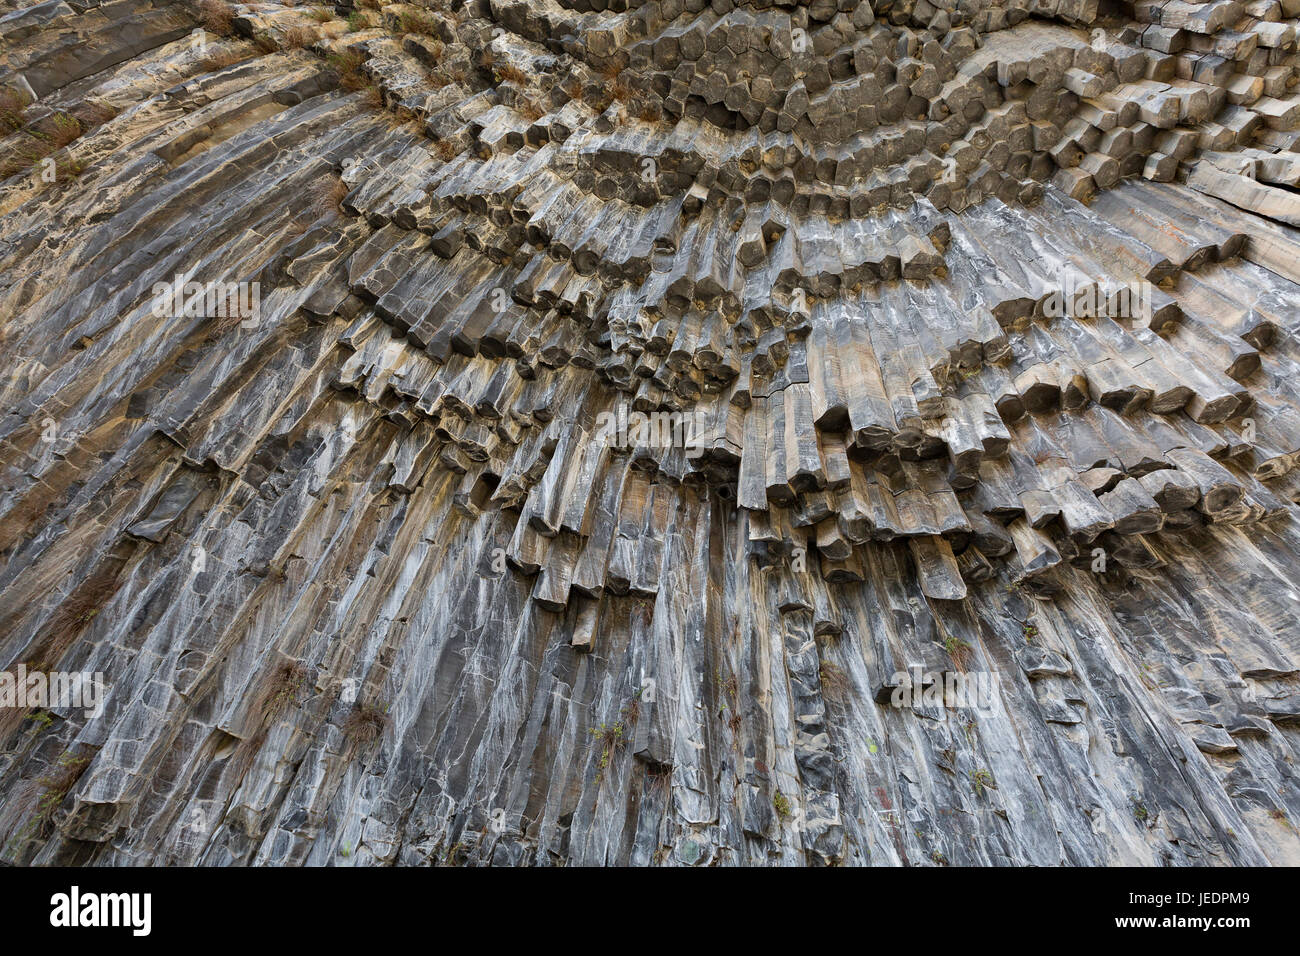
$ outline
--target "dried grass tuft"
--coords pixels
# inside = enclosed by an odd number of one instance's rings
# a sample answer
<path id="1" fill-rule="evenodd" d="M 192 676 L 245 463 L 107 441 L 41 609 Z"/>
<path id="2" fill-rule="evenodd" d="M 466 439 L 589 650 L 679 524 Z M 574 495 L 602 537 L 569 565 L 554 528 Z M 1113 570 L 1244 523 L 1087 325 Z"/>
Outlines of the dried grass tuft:
<path id="1" fill-rule="evenodd" d="M 199 7 L 200 18 L 206 30 L 219 35 L 230 35 L 232 31 L 232 24 L 235 13 L 233 6 L 223 0 L 201 0 Z"/>

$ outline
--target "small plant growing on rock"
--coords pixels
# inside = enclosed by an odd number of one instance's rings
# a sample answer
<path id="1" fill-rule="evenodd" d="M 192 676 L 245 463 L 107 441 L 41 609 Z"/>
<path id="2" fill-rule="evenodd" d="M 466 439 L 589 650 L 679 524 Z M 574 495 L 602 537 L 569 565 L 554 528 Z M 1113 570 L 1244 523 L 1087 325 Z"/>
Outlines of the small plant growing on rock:
<path id="1" fill-rule="evenodd" d="M 738 735 L 743 724 L 743 720 L 740 712 L 738 708 L 733 708 L 727 720 L 727 725 L 734 735 Z"/>
<path id="2" fill-rule="evenodd" d="M 279 51 L 280 45 L 271 34 L 265 31 L 259 31 L 254 34 L 253 39 L 257 47 L 265 54 L 271 54 Z"/>
<path id="3" fill-rule="evenodd" d="M 611 725 L 603 723 L 590 729 L 589 733 L 597 739 L 603 748 L 602 753 L 598 766 L 599 770 L 603 772 L 614 752 L 622 749 L 625 743 L 623 722 L 619 721 Z"/>
<path id="4" fill-rule="evenodd" d="M 632 88 L 622 76 L 618 75 L 613 81 L 610 87 L 610 94 L 613 100 L 620 103 L 626 103 L 632 98 L 633 94 Z"/>
<path id="5" fill-rule="evenodd" d="M 718 669 L 715 673 L 715 681 L 717 685 L 719 696 L 723 698 L 718 713 L 719 718 L 725 718 L 726 722 L 734 734 L 738 733 L 742 724 L 742 720 L 738 705 L 739 682 L 733 673 L 724 677 L 722 671 Z"/>
<path id="6" fill-rule="evenodd" d="M 30 731 L 33 735 L 42 732 L 52 724 L 54 719 L 53 714 L 48 711 L 41 710 L 35 711 L 27 715 L 26 720 L 32 723 Z"/>
<path id="7" fill-rule="evenodd" d="M 21 128 L 25 125 L 25 111 L 31 102 L 31 98 L 26 92 L 6 86 L 0 86 L 0 133 L 14 132 Z"/>
<path id="8" fill-rule="evenodd" d="M 313 6 L 307 15 L 316 22 L 321 23 L 325 23 L 334 19 L 333 11 L 329 7 L 323 6 Z"/>
<path id="9" fill-rule="evenodd" d="M 429 14 L 421 10 L 411 10 L 402 13 L 398 25 L 400 32 L 420 34 L 430 36 L 437 35 L 437 21 Z"/>
<path id="10" fill-rule="evenodd" d="M 779 818 L 783 820 L 789 818 L 792 811 L 792 807 L 788 798 L 778 789 L 773 798 L 773 806 Z"/>
<path id="11" fill-rule="evenodd" d="M 458 147 L 451 141 L 444 139 L 438 139 L 433 142 L 434 151 L 443 162 L 448 162 L 461 152 Z"/>
<path id="12" fill-rule="evenodd" d="M 561 91 L 571 100 L 577 102 L 581 102 L 585 99 L 586 92 L 584 87 L 578 78 L 574 76 L 570 76 L 560 84 Z"/>
<path id="13" fill-rule="evenodd" d="M 659 765 L 650 768 L 647 773 L 647 787 L 650 792 L 657 793 L 662 793 L 667 791 L 671 782 L 672 768 Z"/>
<path id="14" fill-rule="evenodd" d="M 265 692 L 264 712 L 267 717 L 274 716 L 289 706 L 298 702 L 299 696 L 310 680 L 311 672 L 305 663 L 295 660 L 281 662 L 273 671 Z"/>
<path id="15" fill-rule="evenodd" d="M 349 32 L 360 32 L 371 27 L 371 21 L 367 15 L 359 11 L 355 11 L 347 17 L 347 23 Z"/>
<path id="16" fill-rule="evenodd" d="M 526 85 L 528 81 L 527 74 L 517 67 L 511 64 L 506 64 L 499 67 L 495 70 L 495 75 L 498 82 L 507 82 L 514 83 L 518 85 Z"/>
<path id="17" fill-rule="evenodd" d="M 1022 633 L 1027 643 L 1032 643 L 1035 637 L 1037 637 L 1039 632 L 1037 627 L 1030 623 L 1026 622 L 1022 624 Z"/>
<path id="18" fill-rule="evenodd" d="M 1153 691 L 1165 686 L 1165 682 L 1158 680 L 1154 670 L 1149 662 L 1143 661 L 1138 664 L 1140 680 L 1147 689 Z"/>
<path id="19" fill-rule="evenodd" d="M 25 132 L 21 134 L 22 142 L 8 158 L 0 163 L 0 180 L 35 166 L 50 157 L 55 150 L 48 136 L 42 133 Z M 98 612 L 98 609 L 92 609 L 70 619 L 73 625 L 81 625 L 90 622 Z M 55 159 L 55 166 L 68 165 L 64 160 Z M 65 181 L 68 177 L 56 174 L 56 181 Z"/>
<path id="20" fill-rule="evenodd" d="M 33 835 L 44 836 L 59 806 L 83 774 L 89 762 L 89 756 L 74 757 L 71 752 L 65 752 L 57 760 L 46 775 L 37 780 L 44 789 L 30 824 Z"/>
<path id="21" fill-rule="evenodd" d="M 973 655 L 973 648 L 968 642 L 954 635 L 950 635 L 944 639 L 944 646 L 955 666 L 960 670 L 964 670 Z"/>
<path id="22" fill-rule="evenodd" d="M 349 740 L 361 747 L 368 746 L 378 739 L 390 723 L 387 713 L 374 705 L 357 703 L 349 714 L 342 727 L 343 734 Z"/>
<path id="23" fill-rule="evenodd" d="M 310 212 L 316 219 L 343 213 L 342 202 L 350 190 L 342 178 L 331 173 L 323 176 L 313 182 L 310 188 L 311 197 Z"/>
<path id="24" fill-rule="evenodd" d="M 993 787 L 993 778 L 990 772 L 985 767 L 970 771 L 970 776 L 973 788 L 977 796 L 983 797 L 986 790 Z"/>
<path id="25" fill-rule="evenodd" d="M 205 29 L 213 33 L 221 35 L 227 35 L 231 33 L 232 23 L 235 13 L 233 6 L 223 0 L 201 0 L 199 7 L 200 16 Z"/>
<path id="26" fill-rule="evenodd" d="M 641 691 L 639 688 L 621 711 L 622 720 L 630 727 L 633 726 L 639 721 L 641 704 Z"/>
<path id="27" fill-rule="evenodd" d="M 826 699 L 836 702 L 842 702 L 848 695 L 850 684 L 846 673 L 837 665 L 830 661 L 822 661 L 819 668 L 819 677 L 823 695 Z"/>
<path id="28" fill-rule="evenodd" d="M 339 74 L 341 87 L 346 90 L 360 90 L 368 81 L 364 74 L 363 69 L 367 59 L 365 54 L 355 49 L 347 49 L 342 52 L 330 55 L 327 59 L 328 64 Z"/>
<path id="29" fill-rule="evenodd" d="M 295 25 L 287 30 L 283 38 L 283 48 L 292 50 L 306 48 L 317 42 L 318 38 L 316 31 L 301 25 Z"/>
<path id="30" fill-rule="evenodd" d="M 49 142 L 52 147 L 56 149 L 64 147 L 82 135 L 83 131 L 81 124 L 75 117 L 65 113 L 58 113 L 51 116 L 50 123 Z"/>

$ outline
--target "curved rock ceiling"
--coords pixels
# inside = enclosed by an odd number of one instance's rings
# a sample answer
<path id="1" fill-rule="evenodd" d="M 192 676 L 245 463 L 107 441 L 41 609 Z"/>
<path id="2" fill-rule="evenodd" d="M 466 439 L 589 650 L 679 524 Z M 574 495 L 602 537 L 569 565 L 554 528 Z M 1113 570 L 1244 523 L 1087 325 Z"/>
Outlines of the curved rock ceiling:
<path id="1" fill-rule="evenodd" d="M 0 662 L 9 674 L 102 674 L 102 705 L 0 707 L 0 859 L 11 864 L 1248 864 L 1300 862 L 1300 538 L 1295 523 L 1300 447 L 1300 0 L 753 2 L 734 0 L 484 0 L 335 7 L 151 0 L 0 2 L 0 475 Z"/>

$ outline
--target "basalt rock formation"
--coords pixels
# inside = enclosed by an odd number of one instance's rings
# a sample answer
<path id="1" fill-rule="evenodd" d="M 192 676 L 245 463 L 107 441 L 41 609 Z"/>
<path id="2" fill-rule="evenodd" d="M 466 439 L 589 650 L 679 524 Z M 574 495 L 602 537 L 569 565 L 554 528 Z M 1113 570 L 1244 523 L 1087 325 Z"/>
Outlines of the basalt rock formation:
<path id="1" fill-rule="evenodd" d="M 1300 862 L 1300 472 L 1300 0 L 892 0 L 484 0 L 324 6 L 151 0 L 0 2 L 0 667 L 11 674 L 103 674 L 102 713 L 60 703 L 0 708 L 0 859 L 8 863 L 265 865 L 1252 864 Z"/>

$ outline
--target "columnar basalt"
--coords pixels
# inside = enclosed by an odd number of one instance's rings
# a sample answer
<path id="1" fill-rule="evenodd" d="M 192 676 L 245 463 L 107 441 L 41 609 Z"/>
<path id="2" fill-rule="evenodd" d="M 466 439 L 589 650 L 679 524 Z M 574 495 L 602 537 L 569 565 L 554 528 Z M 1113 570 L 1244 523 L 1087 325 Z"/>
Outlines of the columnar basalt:
<path id="1" fill-rule="evenodd" d="M 1300 528 L 1300 52 L 1300 0 L 896 0 L 483 0 L 326 6 L 149 0 L 0 2 L 0 668 L 11 674 L 103 674 L 102 710 L 0 698 L 0 860 L 9 863 L 268 865 L 473 864 L 1252 864 L 1300 862 Z"/>

